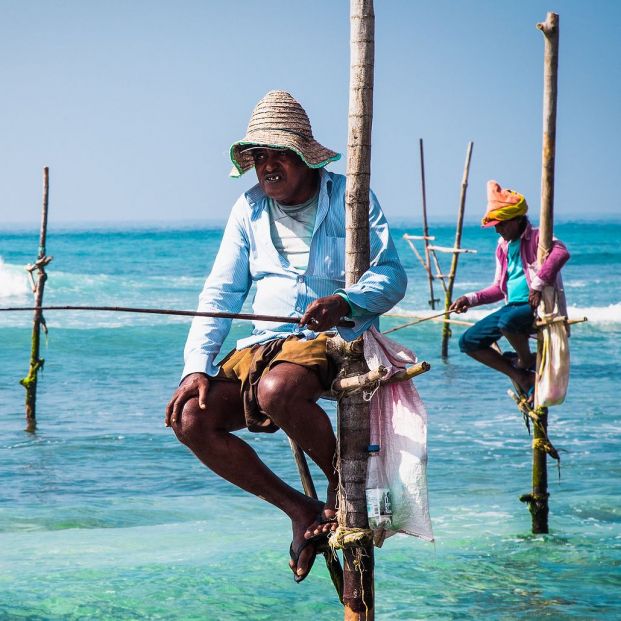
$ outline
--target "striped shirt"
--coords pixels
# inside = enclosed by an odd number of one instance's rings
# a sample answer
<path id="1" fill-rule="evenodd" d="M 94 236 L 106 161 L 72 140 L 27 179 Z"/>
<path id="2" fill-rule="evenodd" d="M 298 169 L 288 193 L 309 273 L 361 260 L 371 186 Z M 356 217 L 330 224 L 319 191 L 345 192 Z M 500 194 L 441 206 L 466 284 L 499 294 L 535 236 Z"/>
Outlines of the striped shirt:
<path id="1" fill-rule="evenodd" d="M 306 270 L 302 273 L 293 267 L 285 257 L 276 250 L 270 234 L 269 200 L 258 184 L 240 197 L 234 205 L 223 234 L 221 245 L 199 298 L 198 311 L 239 312 L 253 284 L 256 288 L 252 309 L 255 314 L 301 317 L 308 305 L 317 298 L 343 292 L 359 310 L 355 315 L 353 328 L 337 328 L 340 335 L 347 340 L 354 339 L 371 326 L 378 324 L 378 316 L 393 307 L 405 294 L 407 277 L 401 264 L 386 221 L 375 195 L 371 191 L 369 213 L 371 266 L 356 283 L 345 288 L 345 177 L 322 169 L 317 211 Z M 213 363 L 230 329 L 231 320 L 194 317 L 184 351 L 185 362 L 183 377 L 196 371 L 215 375 L 219 368 Z M 237 341 L 237 349 L 300 332 L 307 338 L 315 338 L 315 333 L 296 324 L 280 324 L 255 320 L 252 336 Z"/>

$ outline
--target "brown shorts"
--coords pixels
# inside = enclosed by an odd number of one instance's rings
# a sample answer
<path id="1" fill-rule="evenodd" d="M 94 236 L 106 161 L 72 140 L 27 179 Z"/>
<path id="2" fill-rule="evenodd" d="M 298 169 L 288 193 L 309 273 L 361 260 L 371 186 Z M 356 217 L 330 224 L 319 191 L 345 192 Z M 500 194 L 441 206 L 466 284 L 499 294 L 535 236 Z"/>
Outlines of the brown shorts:
<path id="1" fill-rule="evenodd" d="M 257 395 L 259 381 L 264 374 L 277 364 L 284 362 L 296 364 L 313 370 L 317 375 L 324 389 L 329 390 L 336 373 L 336 367 L 328 357 L 326 351 L 326 345 L 329 335 L 322 333 L 314 340 L 305 340 L 296 335 L 259 344 L 240 350 L 234 350 L 227 355 L 220 364 L 220 368 L 217 379 L 240 382 L 240 391 L 244 407 L 244 413 L 248 429 L 257 432 L 275 432 L 278 428 L 259 407 Z"/>
<path id="2" fill-rule="evenodd" d="M 264 373 L 280 362 L 287 362 L 297 364 L 314 370 L 319 377 L 322 385 L 325 389 L 329 390 L 335 374 L 334 366 L 326 353 L 326 342 L 330 335 L 323 333 L 313 340 L 303 340 L 297 336 L 290 336 L 284 339 L 280 351 L 267 363 Z M 261 357 L 265 349 L 265 344 L 259 344 L 240 350 L 232 350 L 220 363 L 219 379 L 237 380 L 243 383 L 247 380 L 251 368 L 257 357 Z"/>

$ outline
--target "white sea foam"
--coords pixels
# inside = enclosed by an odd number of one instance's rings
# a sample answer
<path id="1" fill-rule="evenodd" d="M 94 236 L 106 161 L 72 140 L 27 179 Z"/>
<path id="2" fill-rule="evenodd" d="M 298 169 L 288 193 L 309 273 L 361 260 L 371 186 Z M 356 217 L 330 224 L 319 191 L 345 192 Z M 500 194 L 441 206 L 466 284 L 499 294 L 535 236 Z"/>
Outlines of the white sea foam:
<path id="1" fill-rule="evenodd" d="M 621 323 L 621 302 L 602 307 L 598 306 L 585 307 L 568 306 L 568 315 L 570 319 L 579 319 L 585 316 L 591 324 L 614 324 Z"/>
<path id="2" fill-rule="evenodd" d="M 28 277 L 23 267 L 21 267 L 5 263 L 2 257 L 0 257 L 0 302 L 5 303 L 16 301 L 22 302 L 30 297 L 31 291 L 29 284 Z"/>

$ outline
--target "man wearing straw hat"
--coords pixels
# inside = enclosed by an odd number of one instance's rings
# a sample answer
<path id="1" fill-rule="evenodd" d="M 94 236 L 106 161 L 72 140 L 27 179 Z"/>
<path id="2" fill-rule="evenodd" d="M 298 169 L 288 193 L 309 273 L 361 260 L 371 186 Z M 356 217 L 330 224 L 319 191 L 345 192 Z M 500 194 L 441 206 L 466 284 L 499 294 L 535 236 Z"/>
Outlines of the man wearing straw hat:
<path id="1" fill-rule="evenodd" d="M 551 250 L 541 267 L 537 268 L 538 229 L 532 227 L 527 216 L 528 206 L 524 196 L 512 190 L 502 188 L 496 181 L 490 180 L 487 185 L 488 204 L 486 213 L 482 220 L 482 227 L 493 227 L 500 236 L 496 251 L 496 270 L 494 283 L 485 289 L 459 297 L 448 309 L 453 312 L 462 313 L 471 307 L 506 300 L 506 305 L 485 317 L 463 333 L 459 343 L 461 351 L 468 354 L 476 360 L 510 377 L 531 400 L 536 376 L 532 370 L 535 362 L 535 354 L 530 353 L 529 336 L 533 329 L 534 312 L 541 300 L 541 292 L 546 284 L 555 286 L 559 294 L 559 305 L 565 309 L 565 305 L 560 270 L 569 258 L 569 254 L 564 244 L 554 238 Z M 515 362 L 491 346 L 504 336 L 509 342 L 517 355 Z"/>
<path id="2" fill-rule="evenodd" d="M 346 340 L 358 337 L 404 296 L 407 281 L 383 214 L 375 196 L 371 192 L 369 210 L 371 266 L 356 284 L 345 287 L 345 177 L 326 171 L 325 166 L 341 156 L 315 141 L 306 112 L 288 92 L 270 91 L 254 108 L 245 137 L 231 146 L 230 155 L 234 166 L 231 176 L 238 177 L 254 167 L 259 183 L 242 195 L 232 209 L 214 265 L 200 295 L 198 310 L 238 313 L 254 285 L 253 312 L 258 315 L 285 315 L 300 319 L 299 323 L 284 324 L 255 320 L 251 336 L 238 340 L 235 349 L 216 365 L 215 360 L 230 329 L 231 320 L 195 317 L 186 344 L 183 378 L 166 409 L 166 423 L 206 466 L 228 481 L 278 507 L 291 518 L 293 535 L 289 564 L 297 583 L 309 574 L 318 546 L 334 526 L 338 477 L 334 467 L 336 440 L 329 417 L 316 403 L 321 394 L 329 389 L 336 372 L 326 354 L 327 333 L 344 317 L 353 320 L 353 327 L 337 329 Z M 307 497 L 280 479 L 261 461 L 250 445 L 232 433 L 245 427 L 254 432 L 274 432 L 280 427 L 313 459 L 328 479 L 326 503 Z"/>

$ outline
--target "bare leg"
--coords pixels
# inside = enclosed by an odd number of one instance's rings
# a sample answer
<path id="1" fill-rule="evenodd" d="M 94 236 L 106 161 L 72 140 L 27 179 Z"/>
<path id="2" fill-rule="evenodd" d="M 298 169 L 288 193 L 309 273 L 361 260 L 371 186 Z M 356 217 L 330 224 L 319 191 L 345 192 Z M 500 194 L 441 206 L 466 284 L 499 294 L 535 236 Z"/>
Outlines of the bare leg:
<path id="1" fill-rule="evenodd" d="M 534 374 L 522 369 L 514 367 L 508 359 L 502 356 L 496 349 L 489 348 L 468 352 L 471 357 L 487 366 L 504 374 L 518 384 L 525 393 L 534 385 Z"/>
<path id="2" fill-rule="evenodd" d="M 332 426 L 328 416 L 316 402 L 323 390 L 316 374 L 311 369 L 292 363 L 283 362 L 274 366 L 260 381 L 258 395 L 261 408 L 274 422 L 308 454 L 324 473 L 327 479 L 327 498 L 323 513 L 323 519 L 333 518 L 336 512 L 336 496 L 338 485 L 338 474 L 335 468 L 336 440 Z M 320 524 L 315 521 L 306 531 L 306 538 L 323 533 L 335 528 L 335 523 Z"/>
<path id="3" fill-rule="evenodd" d="M 535 354 L 530 353 L 529 336 L 527 333 L 519 333 L 502 331 L 503 336 L 506 338 L 514 349 L 518 356 L 517 367 L 523 369 L 528 369 L 535 361 Z"/>
<path id="4" fill-rule="evenodd" d="M 296 550 L 304 540 L 304 532 L 321 507 L 321 503 L 310 498 L 286 484 L 267 467 L 249 445 L 231 432 L 243 428 L 245 424 L 239 386 L 237 383 L 211 380 L 205 410 L 201 410 L 196 399 L 188 401 L 179 420 L 172 426 L 180 441 L 188 446 L 207 467 L 226 480 L 276 506 L 288 515 L 292 522 L 294 546 Z M 315 552 L 312 545 L 304 549 L 300 555 L 297 568 L 300 574 L 306 573 L 308 565 Z"/>

